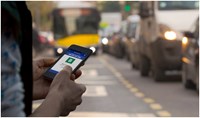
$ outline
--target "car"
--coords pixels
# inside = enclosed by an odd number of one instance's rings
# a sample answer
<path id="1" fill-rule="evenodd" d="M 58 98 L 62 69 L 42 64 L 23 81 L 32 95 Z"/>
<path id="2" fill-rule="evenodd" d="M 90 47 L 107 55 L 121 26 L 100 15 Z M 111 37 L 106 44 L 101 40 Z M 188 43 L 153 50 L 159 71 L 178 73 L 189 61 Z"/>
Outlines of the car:
<path id="1" fill-rule="evenodd" d="M 101 36 L 101 46 L 103 53 L 108 53 L 109 55 L 110 51 L 110 48 L 112 44 L 112 41 L 115 30 L 114 25 L 108 25 L 106 28 L 102 29 Z"/>
<path id="2" fill-rule="evenodd" d="M 122 58 L 126 56 L 126 49 L 124 41 L 126 40 L 127 26 L 126 21 L 122 21 L 119 31 L 114 31 L 110 37 L 107 37 L 108 41 L 106 47 L 105 45 L 104 48 L 105 50 L 105 46 L 106 48 L 108 53 L 112 55 L 117 58 Z"/>
<path id="3" fill-rule="evenodd" d="M 182 82 L 184 87 L 188 89 L 197 89 L 195 90 L 199 91 L 199 19 L 197 19 L 197 21 L 195 23 L 195 30 L 192 32 L 186 32 L 184 33 L 185 35 L 184 39 L 182 41 L 182 47 L 183 55 L 182 60 L 183 64 L 182 71 Z"/>
<path id="4" fill-rule="evenodd" d="M 139 69 L 140 60 L 139 56 L 139 52 L 137 51 L 139 51 L 140 43 L 139 36 L 140 20 L 139 16 L 135 14 L 136 15 L 132 15 L 127 18 L 127 29 L 126 38 L 124 38 L 124 44 L 126 48 L 125 47 L 125 52 L 127 60 L 129 60 L 131 64 L 133 69 Z"/>

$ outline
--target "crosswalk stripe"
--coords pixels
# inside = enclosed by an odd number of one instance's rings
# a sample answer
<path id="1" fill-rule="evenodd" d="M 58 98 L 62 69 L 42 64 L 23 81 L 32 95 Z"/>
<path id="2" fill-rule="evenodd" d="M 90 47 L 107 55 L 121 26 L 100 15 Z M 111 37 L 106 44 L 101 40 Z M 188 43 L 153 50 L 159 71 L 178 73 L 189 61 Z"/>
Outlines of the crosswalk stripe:
<path id="1" fill-rule="evenodd" d="M 108 112 L 71 112 L 68 117 L 155 117 L 155 114 L 151 113 L 122 113 Z"/>
<path id="2" fill-rule="evenodd" d="M 92 76 L 98 76 L 99 75 L 97 70 L 95 69 L 92 69 L 88 70 L 82 70 L 82 75 L 85 76 L 83 75 Z"/>
<path id="3" fill-rule="evenodd" d="M 91 81 L 95 81 L 99 80 L 97 81 L 106 80 L 113 80 L 115 77 L 111 75 L 100 75 L 96 77 L 90 76 L 83 76 L 79 77 L 82 78 L 77 80 L 82 81 L 88 81 L 93 80 Z"/>
<path id="4" fill-rule="evenodd" d="M 106 88 L 103 86 L 86 86 L 87 90 L 86 91 L 83 95 L 83 96 L 90 97 L 103 97 L 108 96 L 108 94 Z"/>
<path id="5" fill-rule="evenodd" d="M 85 70 L 89 69 L 92 69 L 97 68 L 95 69 L 103 68 L 105 67 L 101 64 L 86 64 L 82 67 L 80 68 Z"/>
<path id="6" fill-rule="evenodd" d="M 105 81 L 107 80 L 103 81 L 83 81 L 79 82 L 81 81 L 77 82 L 79 83 L 87 85 L 114 85 L 119 84 L 117 82 L 109 81 Z"/>

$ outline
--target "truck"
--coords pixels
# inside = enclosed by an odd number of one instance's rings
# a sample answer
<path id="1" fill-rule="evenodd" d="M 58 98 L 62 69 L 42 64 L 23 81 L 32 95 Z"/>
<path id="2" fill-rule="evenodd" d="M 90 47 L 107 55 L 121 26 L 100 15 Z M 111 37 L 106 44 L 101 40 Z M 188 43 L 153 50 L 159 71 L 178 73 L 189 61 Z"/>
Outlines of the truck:
<path id="1" fill-rule="evenodd" d="M 148 76 L 150 71 L 152 71 L 152 74 L 155 81 L 159 81 L 164 79 L 167 71 L 182 71 L 182 40 L 184 37 L 184 32 L 190 30 L 190 27 L 198 17 L 198 11 L 199 5 L 198 7 L 199 1 L 140 1 L 139 13 L 140 19 L 138 27 L 139 31 L 137 35 L 138 37 L 136 40 L 134 37 L 134 41 L 130 41 L 135 45 L 137 45 L 137 48 L 132 48 L 132 51 L 129 51 L 135 53 L 139 59 L 137 58 L 138 62 L 132 62 L 133 65 L 137 65 L 139 69 L 142 76 Z"/>

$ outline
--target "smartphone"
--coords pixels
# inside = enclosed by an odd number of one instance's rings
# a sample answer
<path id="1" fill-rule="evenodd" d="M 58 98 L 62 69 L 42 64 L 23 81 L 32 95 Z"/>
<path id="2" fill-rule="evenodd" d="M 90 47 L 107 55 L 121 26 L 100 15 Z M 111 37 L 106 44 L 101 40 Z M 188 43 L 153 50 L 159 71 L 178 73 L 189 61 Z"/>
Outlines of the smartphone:
<path id="1" fill-rule="evenodd" d="M 50 67 L 44 74 L 44 76 L 50 79 L 53 79 L 56 75 L 58 73 L 67 65 L 71 66 L 72 68 L 72 73 L 73 73 L 84 64 L 84 63 L 92 53 L 92 50 L 88 48 L 83 47 L 76 45 L 72 45 L 67 49 L 63 52 L 63 53 L 58 59 L 53 66 Z"/>

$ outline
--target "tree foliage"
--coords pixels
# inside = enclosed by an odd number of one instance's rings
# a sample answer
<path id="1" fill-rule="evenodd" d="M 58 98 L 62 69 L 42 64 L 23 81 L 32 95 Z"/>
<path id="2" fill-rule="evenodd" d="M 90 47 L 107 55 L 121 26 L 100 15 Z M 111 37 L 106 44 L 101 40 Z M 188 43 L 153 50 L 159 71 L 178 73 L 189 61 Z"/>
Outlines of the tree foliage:
<path id="1" fill-rule="evenodd" d="M 104 1 L 106 2 L 102 2 L 102 12 L 120 12 L 121 8 L 120 9 L 120 5 L 118 1 Z"/>
<path id="2" fill-rule="evenodd" d="M 51 22 L 50 15 L 53 9 L 56 5 L 56 3 L 52 1 L 28 1 L 26 2 L 28 7 L 32 14 L 33 22 L 35 22 L 36 25 L 39 29 L 44 30 L 49 30 L 51 26 L 52 20 Z"/>

